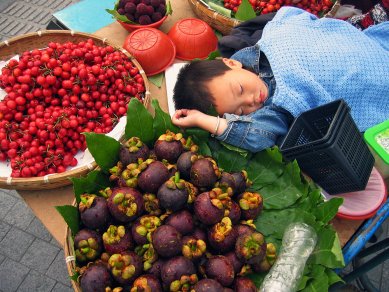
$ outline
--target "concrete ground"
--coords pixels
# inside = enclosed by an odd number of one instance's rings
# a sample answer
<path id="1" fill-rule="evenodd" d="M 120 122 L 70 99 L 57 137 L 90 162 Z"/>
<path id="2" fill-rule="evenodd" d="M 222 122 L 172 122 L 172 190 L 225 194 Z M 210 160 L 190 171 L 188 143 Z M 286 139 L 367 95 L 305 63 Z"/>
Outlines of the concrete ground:
<path id="1" fill-rule="evenodd" d="M 33 213 L 16 191 L 0 189 L 0 292 L 25 291 L 29 292 L 58 291 L 73 291 L 66 267 L 62 248 Z M 29 32 L 45 29 L 51 19 L 51 14 L 73 3 L 79 0 L 0 0 L 0 41 Z M 358 281 L 354 281 L 345 291 L 376 291 L 389 292 L 389 260 L 369 272 L 368 277 L 376 290 L 365 290 Z M 378 233 L 378 241 L 389 237 L 389 219 Z M 353 267 L 349 265 L 345 271 L 351 271 Z"/>

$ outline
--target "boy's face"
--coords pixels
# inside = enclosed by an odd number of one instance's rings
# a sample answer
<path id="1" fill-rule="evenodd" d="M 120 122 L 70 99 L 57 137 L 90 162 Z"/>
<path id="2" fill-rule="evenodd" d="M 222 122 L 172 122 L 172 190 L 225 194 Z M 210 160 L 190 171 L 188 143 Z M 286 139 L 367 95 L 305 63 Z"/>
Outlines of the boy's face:
<path id="1" fill-rule="evenodd" d="M 268 96 L 268 89 L 263 80 L 258 77 L 255 73 L 242 68 L 242 64 L 240 62 L 230 59 L 222 59 L 232 70 L 228 70 L 224 75 L 215 78 L 208 82 L 208 87 L 215 100 L 214 105 L 219 115 L 223 115 L 225 113 L 240 115 L 246 115 L 255 111 L 263 107 L 264 102 Z"/>

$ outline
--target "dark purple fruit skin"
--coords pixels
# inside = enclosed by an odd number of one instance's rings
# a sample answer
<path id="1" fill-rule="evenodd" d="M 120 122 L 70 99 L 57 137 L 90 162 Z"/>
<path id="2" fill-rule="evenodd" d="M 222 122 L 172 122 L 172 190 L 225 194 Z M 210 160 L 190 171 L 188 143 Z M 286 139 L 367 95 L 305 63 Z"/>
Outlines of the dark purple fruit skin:
<path id="1" fill-rule="evenodd" d="M 164 264 L 166 260 L 159 258 L 158 260 L 153 263 L 150 269 L 146 271 L 147 273 L 152 275 L 156 277 L 157 279 L 161 279 L 161 271 L 162 267 Z"/>
<path id="2" fill-rule="evenodd" d="M 189 180 L 190 178 L 190 170 L 192 166 L 191 157 L 195 155 L 195 153 L 190 151 L 185 151 L 187 152 L 183 152 L 179 157 L 176 164 L 177 166 L 177 168 L 180 173 L 180 177 L 186 180 Z"/>
<path id="3" fill-rule="evenodd" d="M 88 267 L 86 271 L 84 272 L 80 278 L 80 284 L 82 292 L 104 292 L 106 287 L 111 287 L 112 283 L 112 279 L 110 274 L 107 268 L 104 264 L 95 264 Z"/>
<path id="4" fill-rule="evenodd" d="M 207 239 L 207 235 L 205 231 L 203 229 L 196 227 L 191 235 L 195 238 L 198 239 L 200 239 L 207 243 L 208 242 Z"/>
<path id="5" fill-rule="evenodd" d="M 196 269 L 192 261 L 182 256 L 176 256 L 166 261 L 161 270 L 161 278 L 163 282 L 163 284 L 169 287 L 171 283 L 172 282 L 181 278 L 181 276 L 186 275 L 191 275 L 196 273 Z"/>
<path id="6" fill-rule="evenodd" d="M 246 189 L 246 180 L 242 173 L 243 172 L 236 172 L 232 173 L 232 175 L 234 177 L 235 183 L 234 194 L 237 195 L 244 192 Z"/>
<path id="7" fill-rule="evenodd" d="M 94 230 L 88 229 L 85 228 L 78 231 L 74 238 L 74 248 L 78 250 L 80 241 L 85 240 L 89 240 L 87 239 L 91 238 L 95 239 L 98 244 L 98 246 L 96 258 L 100 255 L 103 249 L 103 242 L 100 234 Z"/>
<path id="8" fill-rule="evenodd" d="M 219 253 L 225 253 L 231 251 L 235 246 L 236 241 L 237 237 L 237 233 L 234 227 L 229 234 L 221 241 L 217 241 L 215 237 L 216 229 L 216 225 L 215 225 L 208 229 L 207 233 L 208 241 L 211 247 Z"/>
<path id="9" fill-rule="evenodd" d="M 147 243 L 148 241 L 146 236 L 143 236 L 139 234 L 136 232 L 136 228 L 141 225 L 138 217 L 138 220 L 137 220 L 132 224 L 131 229 L 132 236 L 134 240 L 137 245 L 143 245 Z"/>
<path id="10" fill-rule="evenodd" d="M 201 279 L 200 281 L 196 283 L 193 287 L 194 292 L 219 292 L 223 291 L 223 286 L 217 281 L 213 279 Z"/>
<path id="11" fill-rule="evenodd" d="M 245 239 L 248 237 L 251 237 L 254 233 L 257 234 L 262 234 L 256 231 L 252 233 L 247 233 L 239 237 L 238 238 L 235 245 L 235 252 L 238 258 L 242 261 L 248 264 L 250 264 L 259 263 L 266 255 L 266 243 L 264 239 L 263 242 L 261 246 L 261 249 L 258 254 L 254 255 L 253 256 L 249 258 L 245 258 L 241 251 L 243 247 Z"/>
<path id="12" fill-rule="evenodd" d="M 227 257 L 226 257 L 222 255 L 217 255 L 209 258 L 205 265 L 205 272 L 208 278 L 211 278 L 216 280 L 223 286 L 229 286 L 233 283 L 234 277 L 235 276 L 234 269 L 232 264 Z"/>
<path id="13" fill-rule="evenodd" d="M 224 214 L 224 208 L 220 209 L 215 206 L 211 203 L 211 199 L 209 195 L 209 192 L 204 192 L 197 196 L 197 197 L 194 203 L 194 212 L 199 221 L 207 225 L 212 225 L 217 223 L 223 218 Z"/>
<path id="14" fill-rule="evenodd" d="M 238 276 L 240 277 L 236 277 L 234 283 L 234 291 L 239 292 L 256 292 L 257 290 L 257 289 L 253 281 L 250 279 L 246 277 L 244 277 Z"/>
<path id="15" fill-rule="evenodd" d="M 211 161 L 205 158 L 201 158 L 197 160 L 192 164 L 192 165 L 190 173 L 190 182 L 192 182 L 196 187 L 203 188 L 209 188 L 213 187 L 216 182 L 218 178 L 214 170 L 213 165 Z"/>
<path id="16" fill-rule="evenodd" d="M 111 220 L 111 215 L 108 208 L 107 200 L 102 197 L 95 197 L 92 204 L 90 208 L 85 209 L 84 211 L 80 211 L 80 217 L 81 221 L 87 228 L 94 229 L 104 229 L 108 224 Z"/>
<path id="17" fill-rule="evenodd" d="M 143 274 L 135 280 L 132 287 L 137 288 L 139 288 L 136 290 L 140 292 L 143 291 L 148 291 L 147 289 L 151 289 L 149 291 L 156 292 L 161 292 L 163 291 L 159 280 L 158 279 L 158 278 L 151 274 Z M 147 284 L 147 286 L 138 286 L 137 282 L 141 280 L 142 279 L 146 280 Z"/>
<path id="18" fill-rule="evenodd" d="M 129 187 L 119 187 L 114 189 L 113 188 L 112 193 L 108 199 L 108 207 L 111 214 L 116 220 L 122 223 L 128 223 L 134 220 L 141 215 L 144 211 L 144 202 L 142 194 L 137 189 Z M 133 195 L 135 199 L 137 205 L 137 209 L 136 213 L 132 216 L 128 216 L 122 211 L 118 208 L 118 204 L 117 206 L 113 201 L 114 196 L 119 193 L 125 193 L 123 194 L 129 193 Z"/>
<path id="19" fill-rule="evenodd" d="M 168 161 L 170 163 L 176 163 L 179 157 L 183 151 L 183 146 L 181 142 L 182 141 L 177 141 L 175 140 L 170 142 L 161 140 L 157 140 L 154 145 L 154 150 L 158 160 L 162 161 L 164 159 Z"/>
<path id="20" fill-rule="evenodd" d="M 237 231 L 237 236 L 239 237 L 245 234 L 254 232 L 255 230 L 254 228 L 248 225 L 244 224 L 239 224 L 235 226 L 235 228 Z"/>
<path id="21" fill-rule="evenodd" d="M 119 159 L 122 163 L 124 168 L 125 167 L 131 163 L 137 163 L 139 158 L 143 159 L 145 161 L 148 157 L 150 152 L 148 146 L 144 143 L 139 149 L 137 152 L 130 152 L 127 147 L 126 147 L 122 145 L 120 146 L 119 155 Z"/>
<path id="22" fill-rule="evenodd" d="M 134 247 L 134 243 L 131 232 L 127 227 L 126 231 L 124 236 L 116 243 L 111 244 L 103 242 L 104 247 L 106 252 L 110 254 L 120 253 L 126 250 L 133 249 Z"/>
<path id="23" fill-rule="evenodd" d="M 231 203 L 228 216 L 231 220 L 231 221 L 234 225 L 239 223 L 239 222 L 241 218 L 241 209 L 240 207 L 235 201 L 231 200 Z"/>
<path id="24" fill-rule="evenodd" d="M 182 245 L 182 235 L 173 227 L 169 225 L 162 225 L 155 230 L 152 234 L 152 243 L 156 252 L 162 257 L 169 258 L 177 255 L 181 253 Z"/>
<path id="25" fill-rule="evenodd" d="M 189 234 L 193 232 L 195 227 L 193 217 L 191 213 L 187 210 L 185 209 L 174 213 L 168 216 L 165 220 L 165 224 L 175 227 L 179 233 L 180 232 L 183 236 Z"/>
<path id="26" fill-rule="evenodd" d="M 142 171 L 138 177 L 138 185 L 144 192 L 156 194 L 160 186 L 169 179 L 170 176 L 167 168 L 162 162 L 158 161 L 154 161 L 143 171 Z"/>
<path id="27" fill-rule="evenodd" d="M 235 274 L 238 274 L 241 270 L 244 264 L 237 256 L 234 250 L 229 252 L 224 254 L 224 256 L 228 258 L 232 264 L 234 269 Z"/>
<path id="28" fill-rule="evenodd" d="M 159 202 L 160 206 L 166 209 L 166 210 L 170 210 L 174 212 L 179 210 L 185 207 L 187 203 L 189 194 L 186 188 L 182 189 L 172 189 L 168 188 L 166 184 L 163 184 L 158 190 L 157 195 Z"/>

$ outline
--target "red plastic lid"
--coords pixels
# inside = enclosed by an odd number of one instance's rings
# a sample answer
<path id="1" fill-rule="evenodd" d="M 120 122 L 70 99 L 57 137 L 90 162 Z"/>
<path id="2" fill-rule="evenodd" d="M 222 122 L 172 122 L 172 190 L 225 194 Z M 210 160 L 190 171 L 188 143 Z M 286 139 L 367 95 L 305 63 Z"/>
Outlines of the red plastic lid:
<path id="1" fill-rule="evenodd" d="M 175 23 L 168 33 L 168 36 L 171 38 L 175 45 L 177 50 L 176 57 L 183 60 L 192 60 L 196 58 L 204 59 L 204 58 L 208 57 L 209 53 L 217 49 L 217 44 L 218 40 L 212 28 L 205 22 L 199 19 L 195 18 L 185 18 Z"/>
<path id="2" fill-rule="evenodd" d="M 133 55 L 140 64 L 148 76 L 154 75 L 162 72 L 173 63 L 176 53 L 176 49 L 174 44 L 165 33 L 155 28 L 141 28 L 132 32 L 125 40 L 123 47 Z"/>
<path id="3" fill-rule="evenodd" d="M 347 193 L 342 194 L 330 195 L 323 190 L 321 191 L 327 200 L 334 197 L 339 197 L 344 198 L 344 202 L 339 208 L 337 215 L 337 217 L 353 220 L 363 220 L 372 217 L 376 213 L 379 208 L 385 201 L 387 196 L 387 192 L 385 183 L 383 178 L 376 168 L 373 167 L 373 169 L 366 187 L 365 190 Z"/>

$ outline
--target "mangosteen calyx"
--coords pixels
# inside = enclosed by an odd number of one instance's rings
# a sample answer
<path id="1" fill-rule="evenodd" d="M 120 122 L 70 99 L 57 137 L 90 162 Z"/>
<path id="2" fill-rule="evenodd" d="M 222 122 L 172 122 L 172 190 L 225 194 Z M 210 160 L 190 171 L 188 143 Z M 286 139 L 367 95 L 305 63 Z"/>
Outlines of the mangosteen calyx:
<path id="1" fill-rule="evenodd" d="M 135 231 L 136 233 L 143 237 L 147 237 L 150 242 L 151 240 L 151 233 L 159 227 L 162 224 L 161 219 L 155 216 L 149 216 L 147 215 L 140 218 L 138 227 L 137 225 Z"/>
<path id="2" fill-rule="evenodd" d="M 246 211 L 247 210 L 252 210 L 257 208 L 261 206 L 263 202 L 262 197 L 259 193 L 249 192 L 244 192 L 239 200 L 239 204 L 241 208 L 242 209 Z"/>
<path id="3" fill-rule="evenodd" d="M 149 270 L 152 266 L 155 261 L 157 261 L 158 257 L 158 256 L 152 244 L 151 243 L 147 243 L 149 244 L 139 245 L 135 248 L 135 253 L 141 257 L 142 257 L 143 261 L 143 267 L 145 271 Z"/>
<path id="4" fill-rule="evenodd" d="M 182 275 L 179 280 L 174 280 L 170 285 L 170 291 L 190 291 L 191 287 L 193 287 L 198 281 L 198 277 L 196 274 L 193 274 L 189 275 Z"/>
<path id="5" fill-rule="evenodd" d="M 123 166 L 122 162 L 118 161 L 116 165 L 109 169 L 109 173 L 111 174 L 109 178 L 110 181 L 118 181 L 121 176 L 122 172 L 124 168 L 124 164 Z"/>
<path id="6" fill-rule="evenodd" d="M 121 225 L 119 226 L 110 225 L 107 230 L 102 236 L 104 243 L 112 245 L 113 244 L 120 242 L 121 238 L 122 239 L 126 233 L 125 227 Z"/>
<path id="7" fill-rule="evenodd" d="M 206 244 L 203 240 L 194 238 L 189 238 L 191 239 L 186 240 L 182 248 L 182 254 L 187 258 L 193 260 L 199 259 L 200 258 L 205 254 L 206 250 Z"/>
<path id="8" fill-rule="evenodd" d="M 158 199 L 156 195 L 151 193 L 147 193 L 143 194 L 143 195 L 145 211 L 149 214 L 152 215 L 157 216 L 161 215 L 162 212 L 160 208 Z"/>
<path id="9" fill-rule="evenodd" d="M 113 198 L 113 203 L 117 205 L 119 209 L 120 210 L 129 217 L 135 216 L 138 210 L 137 200 L 136 199 L 132 194 L 128 193 L 125 194 L 120 192 L 120 193 L 115 194 Z"/>
<path id="10" fill-rule="evenodd" d="M 223 217 L 223 218 L 220 223 L 215 224 L 214 228 L 214 232 L 213 236 L 214 238 L 217 242 L 221 242 L 232 232 L 233 228 L 231 220 L 229 217 Z"/>
<path id="11" fill-rule="evenodd" d="M 108 262 L 109 265 L 111 269 L 112 275 L 115 277 L 121 278 L 124 280 L 128 280 L 132 278 L 136 273 L 136 268 L 133 264 L 131 255 L 123 254 L 125 255 L 119 254 L 113 254 L 110 258 Z"/>
<path id="12" fill-rule="evenodd" d="M 245 259 L 246 261 L 251 259 L 252 258 L 257 256 L 264 258 L 266 251 L 264 250 L 264 246 L 266 250 L 266 244 L 264 236 L 260 232 L 256 231 L 253 232 L 249 234 L 246 234 L 239 238 L 236 244 L 239 252 L 239 255 Z"/>
<path id="13" fill-rule="evenodd" d="M 187 139 L 183 138 L 181 140 L 182 143 L 184 148 L 186 151 L 197 152 L 199 149 L 198 145 L 195 144 L 191 136 L 190 135 Z"/>
<path id="14" fill-rule="evenodd" d="M 91 207 L 93 203 L 96 196 L 95 194 L 84 194 L 80 196 L 79 211 L 82 212 Z"/>

